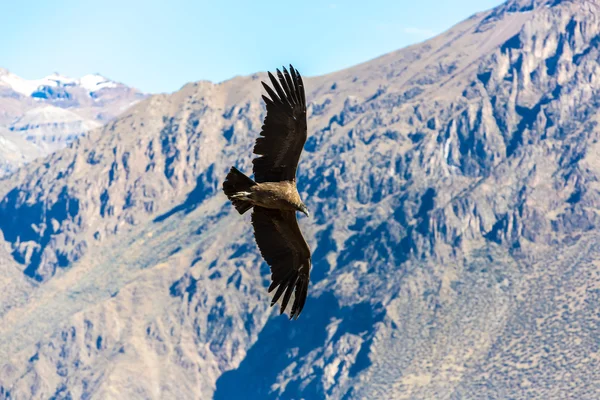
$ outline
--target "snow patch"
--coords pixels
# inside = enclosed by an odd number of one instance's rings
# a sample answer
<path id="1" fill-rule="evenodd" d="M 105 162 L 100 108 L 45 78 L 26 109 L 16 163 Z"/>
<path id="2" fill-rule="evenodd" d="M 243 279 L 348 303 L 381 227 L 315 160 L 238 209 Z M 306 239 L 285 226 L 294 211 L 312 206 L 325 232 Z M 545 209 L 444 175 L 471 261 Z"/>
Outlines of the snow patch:
<path id="1" fill-rule="evenodd" d="M 96 74 L 90 74 L 84 76 L 79 79 L 79 85 L 91 92 L 97 91 L 106 88 L 110 88 L 117 87 L 117 84 L 115 82 L 111 81 L 100 75 Z"/>

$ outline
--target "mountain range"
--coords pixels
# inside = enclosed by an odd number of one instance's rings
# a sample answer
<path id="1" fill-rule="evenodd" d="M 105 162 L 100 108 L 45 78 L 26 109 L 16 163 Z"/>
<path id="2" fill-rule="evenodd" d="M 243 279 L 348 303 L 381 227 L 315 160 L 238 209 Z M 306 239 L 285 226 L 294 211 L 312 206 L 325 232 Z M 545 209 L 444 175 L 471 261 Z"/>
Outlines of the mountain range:
<path id="1" fill-rule="evenodd" d="M 596 0 L 511 0 L 491 10 L 478 13 L 436 37 L 339 72 L 305 79 L 309 133 L 298 171 L 298 189 L 312 215 L 298 220 L 314 255 L 308 301 L 300 318 L 292 322 L 269 307 L 269 270 L 257 251 L 247 215 L 239 217 L 219 188 L 231 164 L 250 174 L 253 146 L 266 112 L 260 96 L 265 73 L 237 77 L 221 83 L 195 82 L 170 95 L 154 95 L 140 101 L 109 122 L 46 157 L 35 159 L 0 182 L 0 399 L 61 398 L 368 399 L 597 399 L 600 392 L 600 235 L 600 178 L 598 110 L 600 103 L 600 2 Z"/>
<path id="2" fill-rule="evenodd" d="M 63 148 L 79 136 L 108 122 L 132 105 L 146 97 L 146 95 L 123 84 L 112 81 L 98 74 L 86 75 L 79 79 L 72 79 L 56 73 L 40 79 L 26 80 L 0 67 L 0 139 L 7 144 L 0 151 L 0 177 L 9 173 L 38 157 L 46 155 Z"/>

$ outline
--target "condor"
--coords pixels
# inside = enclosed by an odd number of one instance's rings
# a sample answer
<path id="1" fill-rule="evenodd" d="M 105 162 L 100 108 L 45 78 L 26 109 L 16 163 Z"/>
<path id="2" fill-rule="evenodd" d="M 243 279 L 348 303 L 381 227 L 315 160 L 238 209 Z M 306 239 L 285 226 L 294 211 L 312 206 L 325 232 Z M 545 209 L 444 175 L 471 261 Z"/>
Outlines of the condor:
<path id="1" fill-rule="evenodd" d="M 307 138 L 306 102 L 303 82 L 299 73 L 290 64 L 290 72 L 283 68 L 283 74 L 277 69 L 278 80 L 270 73 L 268 74 L 273 88 L 262 82 L 269 97 L 262 95 L 267 111 L 261 133 L 254 146 L 254 153 L 260 156 L 253 160 L 254 181 L 232 166 L 223 184 L 223 191 L 241 215 L 252 208 L 252 223 L 254 230 L 254 236 L 261 254 L 271 269 L 272 282 L 269 288 L 269 293 L 276 290 L 271 303 L 271 307 L 283 296 L 280 309 L 280 314 L 284 313 L 293 292 L 294 296 L 290 315 L 290 319 L 297 319 L 303 309 L 307 296 L 311 263 L 311 253 L 299 227 L 296 217 L 296 210 L 309 216 L 308 208 L 303 204 L 296 187 L 296 171 L 300 156 Z"/>

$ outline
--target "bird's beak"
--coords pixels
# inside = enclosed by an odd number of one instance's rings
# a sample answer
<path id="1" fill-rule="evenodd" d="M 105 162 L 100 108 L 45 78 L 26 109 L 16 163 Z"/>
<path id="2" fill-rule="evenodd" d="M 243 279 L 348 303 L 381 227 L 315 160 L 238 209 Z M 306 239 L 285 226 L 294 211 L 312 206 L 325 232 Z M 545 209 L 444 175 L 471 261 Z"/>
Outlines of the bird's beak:
<path id="1" fill-rule="evenodd" d="M 306 215 L 308 217 L 310 217 L 310 214 L 307 208 L 306 207 L 302 207 L 302 209 L 300 211 Z"/>

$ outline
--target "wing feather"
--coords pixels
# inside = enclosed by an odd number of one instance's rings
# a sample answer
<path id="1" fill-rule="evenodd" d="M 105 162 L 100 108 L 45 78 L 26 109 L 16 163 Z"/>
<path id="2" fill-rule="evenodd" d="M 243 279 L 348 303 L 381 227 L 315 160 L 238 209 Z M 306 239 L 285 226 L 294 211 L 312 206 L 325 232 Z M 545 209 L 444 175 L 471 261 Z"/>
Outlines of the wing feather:
<path id="1" fill-rule="evenodd" d="M 275 305 L 283 293 L 287 286 L 287 284 L 289 280 L 289 278 L 285 281 L 281 282 L 279 287 L 272 299 L 271 306 Z"/>
<path id="2" fill-rule="evenodd" d="M 296 284 L 297 279 L 296 275 L 296 279 L 292 279 L 288 282 L 286 291 L 280 306 L 280 314 L 282 314 L 285 310 L 288 304 L 290 298 L 293 292 L 293 290 Z"/>
<path id="3" fill-rule="evenodd" d="M 283 74 L 284 81 L 288 90 L 288 96 L 292 98 L 295 104 L 301 104 L 300 99 L 299 101 L 298 93 L 296 89 L 295 84 L 293 83 L 289 73 L 285 67 L 283 67 L 284 75 Z M 280 80 L 282 79 L 281 74 L 279 74 L 280 76 Z"/>
<path id="4" fill-rule="evenodd" d="M 292 308 L 291 314 L 296 316 L 294 317 L 296 320 L 299 314 L 298 310 L 302 310 L 306 301 L 308 286 L 309 285 L 302 281 L 296 284 L 295 293 L 295 299 Z M 303 277 L 299 277 L 299 280 L 304 279 Z"/>
<path id="5" fill-rule="evenodd" d="M 295 82 L 297 82 L 299 92 L 303 107 L 306 107 L 306 100 L 304 84 L 301 76 L 290 64 L 290 69 L 294 70 L 294 74 L 296 75 L 295 80 Z"/>
<path id="6" fill-rule="evenodd" d="M 281 315 L 288 306 L 292 294 L 294 294 L 290 317 L 296 319 L 303 309 L 307 296 L 310 277 L 311 258 L 310 249 L 303 236 L 298 224 L 294 211 L 286 211 L 263 208 L 255 205 L 252 216 L 252 223 L 254 230 L 254 235 L 261 254 L 270 267 L 272 283 L 269 288 L 269 293 L 277 288 L 273 297 L 271 307 L 282 297 L 280 311 Z"/>
<path id="7" fill-rule="evenodd" d="M 301 104 L 302 102 L 302 92 L 300 88 L 300 82 L 299 77 L 295 69 L 290 64 L 290 69 L 291 79 L 294 85 L 294 90 L 298 95 L 298 100 Z"/>
<path id="8" fill-rule="evenodd" d="M 262 82 L 261 82 L 264 88 L 269 96 L 271 100 L 272 104 L 279 106 L 283 106 L 283 103 L 280 96 L 273 91 L 266 83 Z M 288 110 L 284 107 L 282 107 L 282 112 Z M 266 97 L 262 95 L 263 99 Z"/>
<path id="9" fill-rule="evenodd" d="M 281 86 L 278 81 L 273 75 L 273 74 L 269 72 L 268 74 L 271 82 L 277 93 L 278 98 L 279 98 L 281 103 L 283 104 L 284 103 L 291 106 L 292 105 L 289 101 L 289 99 L 287 95 L 284 90 Z M 262 82 L 265 89 L 269 86 Z M 271 92 L 272 94 L 272 89 L 270 94 L 271 98 L 272 97 Z M 279 74 L 279 72 L 277 69 L 277 73 Z M 266 91 L 269 92 L 269 90 Z"/>

